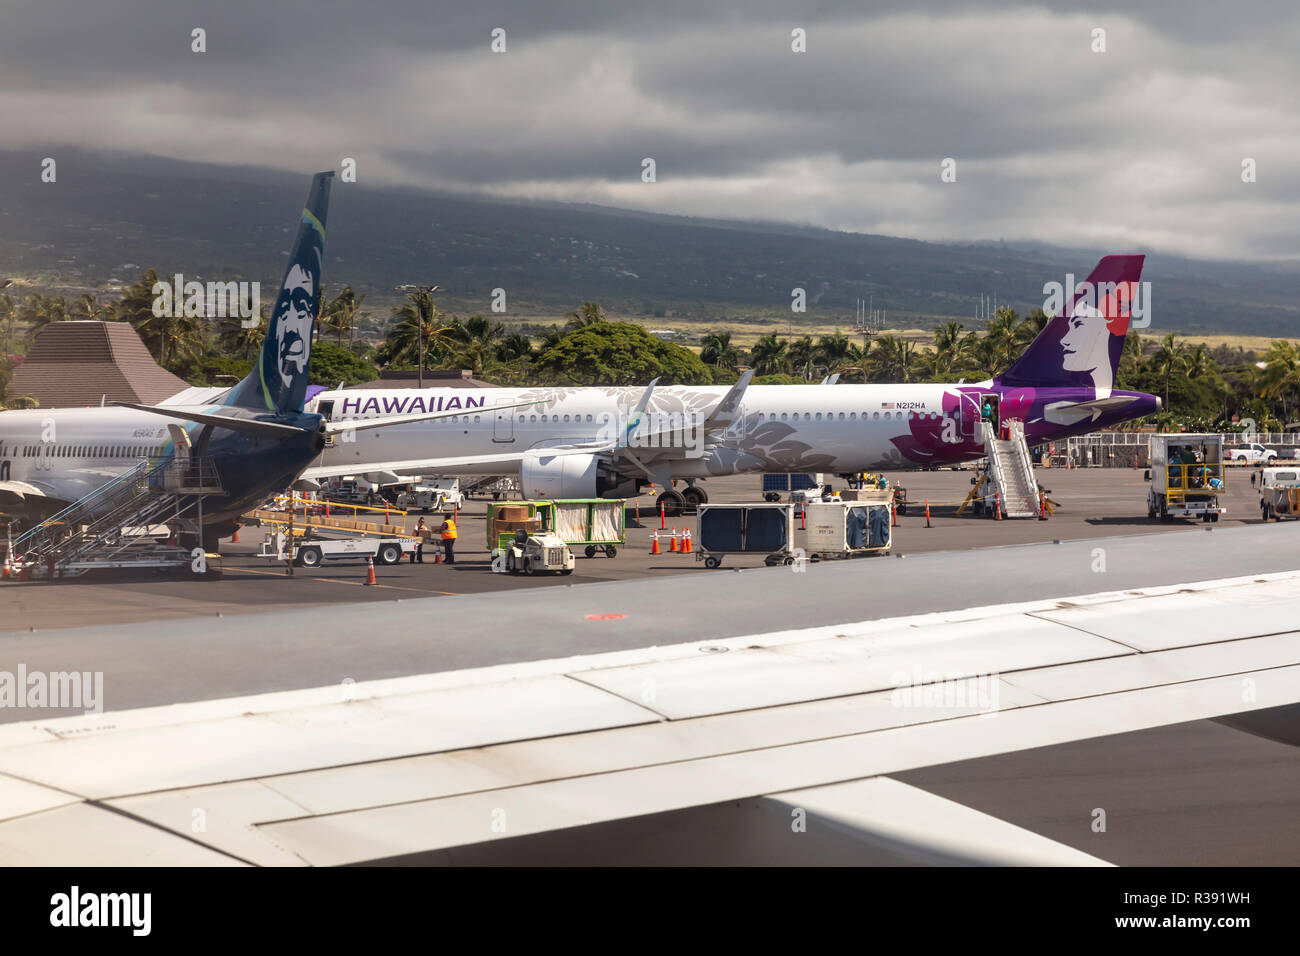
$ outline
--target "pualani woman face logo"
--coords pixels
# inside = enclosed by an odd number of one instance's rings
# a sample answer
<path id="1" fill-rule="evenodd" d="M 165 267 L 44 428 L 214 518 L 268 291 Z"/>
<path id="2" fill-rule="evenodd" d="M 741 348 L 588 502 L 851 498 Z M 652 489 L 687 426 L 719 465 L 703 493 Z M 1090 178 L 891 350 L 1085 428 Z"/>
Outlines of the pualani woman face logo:
<path id="1" fill-rule="evenodd" d="M 276 328 L 278 369 L 282 383 L 286 389 L 290 388 L 295 378 L 306 371 L 312 323 L 314 317 L 315 299 L 312 277 L 298 265 L 294 265 L 287 274 Z"/>
<path id="2" fill-rule="evenodd" d="M 1088 373 L 1095 388 L 1101 390 L 1110 389 L 1113 383 L 1113 373 L 1110 354 L 1111 326 L 1113 320 L 1095 307 L 1089 296 L 1084 295 L 1077 300 L 1067 321 L 1067 330 L 1061 340 L 1063 368 L 1067 371 Z"/>

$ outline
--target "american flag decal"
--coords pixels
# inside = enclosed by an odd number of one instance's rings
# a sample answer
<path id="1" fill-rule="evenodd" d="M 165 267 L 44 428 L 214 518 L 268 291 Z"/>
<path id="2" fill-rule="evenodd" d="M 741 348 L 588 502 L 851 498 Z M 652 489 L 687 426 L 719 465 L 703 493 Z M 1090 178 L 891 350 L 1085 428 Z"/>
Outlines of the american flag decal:
<path id="1" fill-rule="evenodd" d="M 894 409 L 896 403 L 888 402 L 881 402 L 881 409 Z"/>

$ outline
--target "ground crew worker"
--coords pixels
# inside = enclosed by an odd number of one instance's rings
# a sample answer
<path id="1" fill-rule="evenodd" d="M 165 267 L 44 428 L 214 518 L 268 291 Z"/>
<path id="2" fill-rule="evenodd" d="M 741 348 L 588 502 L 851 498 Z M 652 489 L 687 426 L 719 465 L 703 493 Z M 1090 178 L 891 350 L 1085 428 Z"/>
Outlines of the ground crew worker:
<path id="1" fill-rule="evenodd" d="M 441 538 L 444 549 L 444 560 L 446 564 L 454 563 L 454 549 L 455 541 L 458 535 L 457 529 L 453 517 L 449 516 L 444 518 L 444 522 L 441 531 Z"/>
<path id="2" fill-rule="evenodd" d="M 416 548 L 411 557 L 411 563 L 423 563 L 423 546 L 425 538 L 426 528 L 426 523 L 424 517 L 420 517 L 415 530 L 417 538 Z"/>

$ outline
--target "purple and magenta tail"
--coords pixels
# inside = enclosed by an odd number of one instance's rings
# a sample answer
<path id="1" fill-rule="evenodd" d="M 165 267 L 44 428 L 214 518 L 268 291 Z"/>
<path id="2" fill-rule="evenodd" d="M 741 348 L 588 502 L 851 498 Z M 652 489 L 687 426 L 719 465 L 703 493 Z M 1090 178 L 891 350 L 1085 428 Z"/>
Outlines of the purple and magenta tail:
<path id="1" fill-rule="evenodd" d="M 1013 365 L 996 379 L 997 383 L 1015 386 L 1093 386 L 1100 392 L 1110 390 L 1115 379 L 1139 286 L 1144 255 L 1112 255 L 1102 258 L 1086 281 L 1064 291 L 1062 307 Z"/>

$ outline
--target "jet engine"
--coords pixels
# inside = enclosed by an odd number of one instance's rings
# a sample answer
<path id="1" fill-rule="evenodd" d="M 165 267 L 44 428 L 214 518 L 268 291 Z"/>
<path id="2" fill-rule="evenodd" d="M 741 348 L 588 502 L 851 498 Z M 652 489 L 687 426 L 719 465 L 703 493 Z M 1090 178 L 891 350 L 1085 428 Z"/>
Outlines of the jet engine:
<path id="1" fill-rule="evenodd" d="M 631 497 L 636 495 L 642 483 L 618 474 L 600 456 L 593 454 L 575 454 L 534 457 L 524 459 L 521 468 L 521 489 L 525 499 L 538 500 L 607 497 Z"/>

